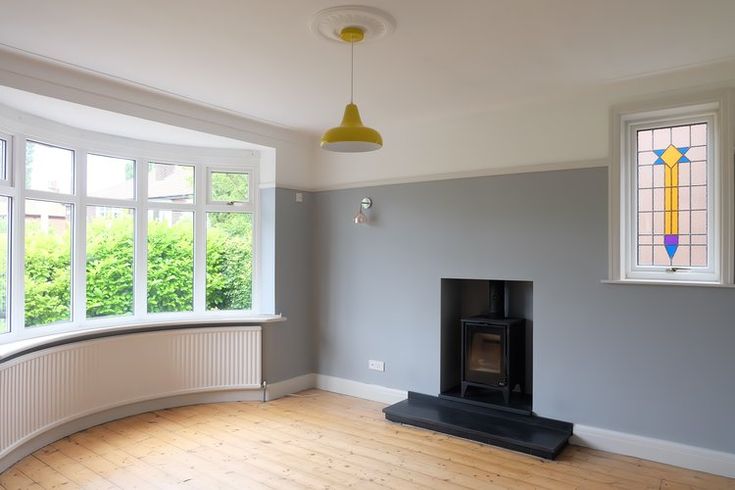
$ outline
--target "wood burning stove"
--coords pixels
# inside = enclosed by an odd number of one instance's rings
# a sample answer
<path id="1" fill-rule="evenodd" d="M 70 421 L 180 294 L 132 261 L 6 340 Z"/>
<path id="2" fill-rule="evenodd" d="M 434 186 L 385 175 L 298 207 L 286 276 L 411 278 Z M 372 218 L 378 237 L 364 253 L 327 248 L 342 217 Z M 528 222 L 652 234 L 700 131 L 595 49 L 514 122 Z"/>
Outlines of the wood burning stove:
<path id="1" fill-rule="evenodd" d="M 462 329 L 461 338 L 462 347 L 461 368 L 461 396 L 465 396 L 467 389 L 471 387 L 501 391 L 506 405 L 509 401 L 510 394 L 518 385 L 523 392 L 525 375 L 524 351 L 525 347 L 525 322 L 521 319 L 497 318 L 490 316 L 478 316 L 461 320 Z"/>

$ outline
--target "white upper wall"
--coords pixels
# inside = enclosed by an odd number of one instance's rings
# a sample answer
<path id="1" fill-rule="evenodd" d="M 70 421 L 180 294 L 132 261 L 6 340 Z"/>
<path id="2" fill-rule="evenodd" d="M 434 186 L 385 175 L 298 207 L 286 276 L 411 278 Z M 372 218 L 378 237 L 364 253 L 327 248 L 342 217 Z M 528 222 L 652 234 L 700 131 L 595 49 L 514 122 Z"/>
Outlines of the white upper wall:
<path id="1" fill-rule="evenodd" d="M 328 154 L 317 149 L 320 131 L 338 123 L 348 92 L 349 49 L 314 37 L 307 26 L 315 11 L 338 4 L 337 0 L 300 1 L 237 0 L 212 4 L 185 0 L 103 2 L 34 0 L 6 5 L 0 18 L 0 85 L 139 118 L 272 148 L 267 158 L 276 162 L 275 173 L 263 173 L 264 181 L 285 187 L 316 189 L 532 169 L 557 164 L 600 165 L 608 156 L 608 115 L 611 104 L 643 96 L 654 97 L 663 91 L 726 83 L 735 80 L 735 30 L 730 29 L 735 8 L 733 0 L 619 0 L 509 1 L 443 0 L 363 0 L 365 4 L 384 9 L 396 18 L 398 28 L 392 35 L 356 49 L 356 98 L 366 123 L 382 131 L 386 146 L 378 152 L 361 155 Z M 289 127 L 262 122 L 270 120 Z"/>
<path id="2" fill-rule="evenodd" d="M 555 99 L 544 98 L 458 118 L 391 125 L 376 128 L 383 134 L 384 148 L 375 152 L 356 154 L 345 154 L 316 150 L 316 172 L 313 186 L 317 189 L 326 189 L 513 172 L 531 171 L 546 168 L 565 168 L 606 165 L 609 157 L 609 119 L 611 105 L 643 98 L 655 98 L 670 92 L 717 86 L 735 86 L 735 60 L 615 83 Z"/>
<path id="3" fill-rule="evenodd" d="M 674 91 L 735 84 L 735 60 L 618 82 L 579 92 L 575 96 L 543 97 L 461 117 L 398 123 L 378 127 L 384 136 L 385 146 L 380 151 L 361 154 L 342 154 L 323 151 L 318 146 L 318 136 L 271 125 L 138 86 L 9 50 L 0 48 L 0 85 L 122 114 L 216 136 L 202 141 L 229 141 L 221 146 L 239 146 L 236 142 L 261 148 L 265 163 L 261 181 L 266 185 L 312 190 L 479 175 L 606 164 L 609 153 L 609 111 L 612 104 L 639 98 L 655 97 Z M 36 99 L 14 98 L 16 91 L 0 88 L 0 102 L 45 117 L 68 106 L 63 104 L 41 107 Z M 75 125 L 69 115 L 62 123 Z M 73 117 L 81 117 L 89 110 L 83 109 Z M 126 129 L 133 131 L 132 123 Z"/>

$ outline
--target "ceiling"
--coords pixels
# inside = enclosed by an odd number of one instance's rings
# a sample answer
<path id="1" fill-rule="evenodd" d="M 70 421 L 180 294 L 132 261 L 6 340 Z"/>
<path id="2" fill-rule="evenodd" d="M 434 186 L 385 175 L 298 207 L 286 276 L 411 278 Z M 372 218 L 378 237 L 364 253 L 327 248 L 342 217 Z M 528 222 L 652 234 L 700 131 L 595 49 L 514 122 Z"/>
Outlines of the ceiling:
<path id="1" fill-rule="evenodd" d="M 734 0 L 451 0 L 362 0 L 362 4 L 382 8 L 397 20 L 397 30 L 390 36 L 356 48 L 356 96 L 366 123 L 377 127 L 422 119 L 436 119 L 489 110 L 498 105 L 574 92 L 613 81 L 692 66 L 735 57 Z M 308 28 L 312 14 L 324 8 L 344 3 L 324 0 L 65 0 L 3 1 L 0 19 L 0 43 L 233 111 L 253 118 L 315 133 L 337 123 L 348 97 L 348 48 L 316 37 Z"/>

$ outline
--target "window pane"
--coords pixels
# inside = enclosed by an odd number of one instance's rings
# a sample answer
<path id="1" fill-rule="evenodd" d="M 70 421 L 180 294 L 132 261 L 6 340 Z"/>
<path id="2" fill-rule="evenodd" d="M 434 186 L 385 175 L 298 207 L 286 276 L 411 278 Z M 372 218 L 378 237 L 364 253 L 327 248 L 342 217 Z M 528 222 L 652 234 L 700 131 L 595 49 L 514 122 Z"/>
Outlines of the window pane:
<path id="1" fill-rule="evenodd" d="M 695 250 L 688 245 L 695 242 L 692 233 L 706 234 L 706 224 L 709 213 L 707 143 L 707 123 L 693 125 L 682 125 L 638 131 L 638 171 L 637 175 L 638 217 L 637 235 L 638 265 L 650 265 L 662 267 L 707 267 L 707 241 Z M 651 253 L 644 245 L 655 243 Z M 652 221 L 649 211 L 655 210 Z"/>
<path id="2" fill-rule="evenodd" d="M 71 320 L 71 241 L 72 205 L 38 200 L 25 200 L 25 326 L 38 326 Z"/>
<path id="3" fill-rule="evenodd" d="M 253 266 L 252 243 L 252 215 L 244 213 L 207 212 L 207 277 L 206 300 L 208 310 L 227 310 L 252 309 L 252 270 Z"/>
<path id="4" fill-rule="evenodd" d="M 0 334 L 9 331 L 8 305 L 9 299 L 8 279 L 9 251 L 9 238 L 8 227 L 9 205 L 10 199 L 4 196 L 0 198 Z"/>
<path id="5" fill-rule="evenodd" d="M 7 173 L 7 152 L 8 146 L 6 141 L 0 138 L 0 179 L 6 179 Z"/>
<path id="6" fill-rule="evenodd" d="M 26 169 L 25 182 L 28 189 L 61 193 L 72 194 L 73 184 L 74 152 L 63 148 L 28 141 L 26 147 Z"/>
<path id="7" fill-rule="evenodd" d="M 193 213 L 168 210 L 149 210 L 148 215 L 148 265 L 147 269 L 148 301 L 148 311 L 152 313 L 188 311 L 193 310 Z"/>
<path id="8" fill-rule="evenodd" d="M 162 202 L 183 203 L 193 203 L 194 191 L 194 166 L 153 163 L 149 163 L 148 180 L 148 199 L 152 201 Z"/>
<path id="9" fill-rule="evenodd" d="M 94 317 L 133 314 L 134 248 L 134 214 L 132 209 L 123 208 L 88 206 L 87 211 L 86 272 L 86 301 L 87 317 Z"/>
<path id="10" fill-rule="evenodd" d="M 210 177 L 210 198 L 212 201 L 233 202 L 247 202 L 249 199 L 249 176 L 247 173 L 229 172 L 211 172 Z"/>
<path id="11" fill-rule="evenodd" d="M 133 160 L 110 157 L 92 154 L 88 154 L 87 159 L 87 195 L 95 197 L 125 199 L 134 199 L 135 195 L 135 163 Z"/>

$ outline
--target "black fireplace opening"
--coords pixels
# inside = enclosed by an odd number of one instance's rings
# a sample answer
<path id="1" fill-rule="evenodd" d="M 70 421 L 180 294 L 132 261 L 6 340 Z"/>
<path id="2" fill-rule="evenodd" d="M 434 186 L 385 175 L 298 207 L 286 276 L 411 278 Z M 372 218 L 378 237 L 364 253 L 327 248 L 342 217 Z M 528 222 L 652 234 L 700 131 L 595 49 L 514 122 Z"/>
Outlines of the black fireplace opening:
<path id="1" fill-rule="evenodd" d="M 509 404 L 511 392 L 523 393 L 525 373 L 524 358 L 525 343 L 524 339 L 525 327 L 523 319 L 499 318 L 479 316 L 461 320 L 462 337 L 461 358 L 461 396 L 466 399 L 468 388 L 475 388 L 487 391 L 497 391 L 502 395 L 504 404 Z"/>
<path id="2" fill-rule="evenodd" d="M 442 336 L 441 397 L 481 405 L 487 405 L 513 412 L 524 414 L 532 414 L 532 361 L 531 344 L 533 319 L 532 296 L 532 283 L 528 281 L 483 280 L 471 279 L 442 279 Z"/>
<path id="3" fill-rule="evenodd" d="M 468 385 L 487 386 L 495 388 L 507 387 L 508 381 L 506 347 L 506 331 L 502 326 L 483 323 L 473 320 L 463 320 L 462 324 L 463 348 L 462 352 L 463 356 L 462 385 L 463 395 Z"/>

